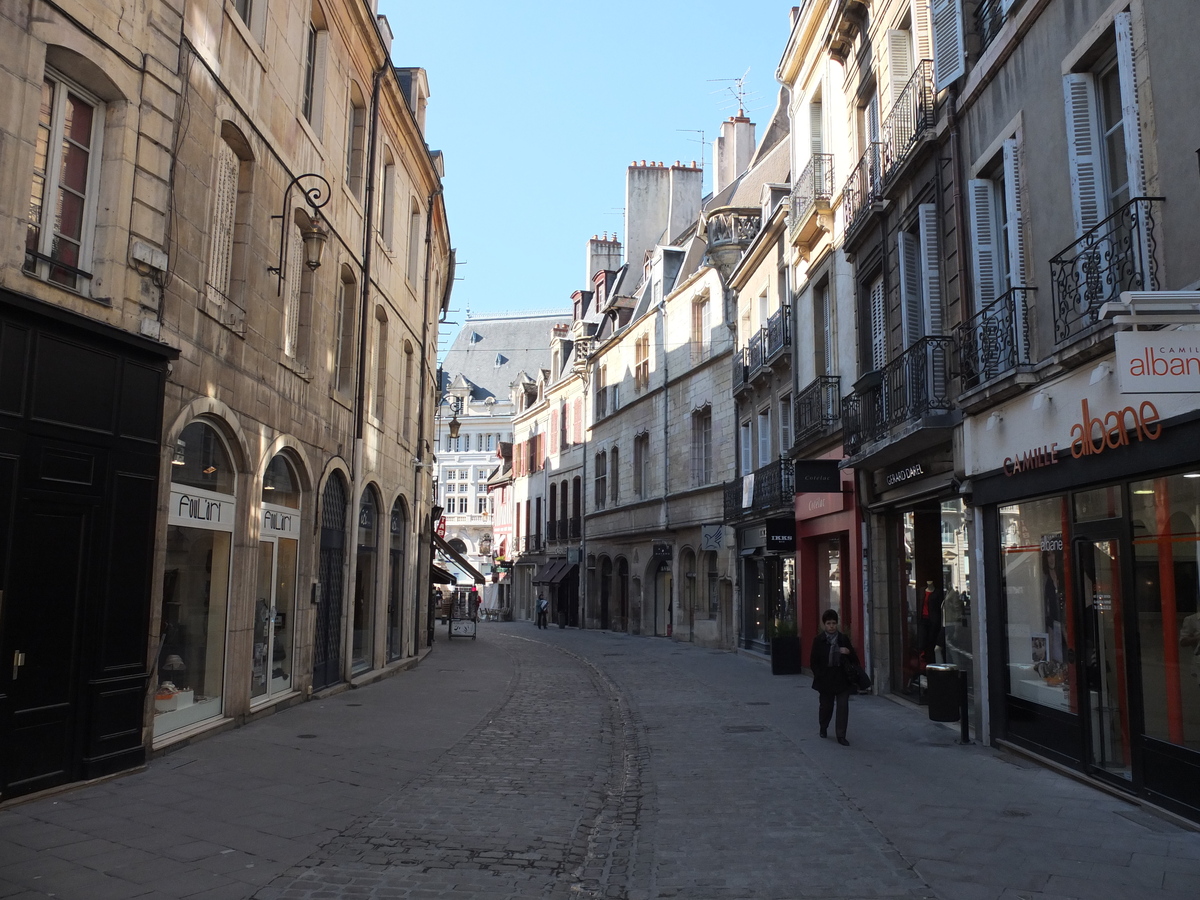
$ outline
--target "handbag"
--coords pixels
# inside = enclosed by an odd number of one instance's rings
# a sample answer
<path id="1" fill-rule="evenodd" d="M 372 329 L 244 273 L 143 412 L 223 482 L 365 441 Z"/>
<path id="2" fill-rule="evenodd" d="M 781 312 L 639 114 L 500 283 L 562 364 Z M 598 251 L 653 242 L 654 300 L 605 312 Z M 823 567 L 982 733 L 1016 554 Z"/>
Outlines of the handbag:
<path id="1" fill-rule="evenodd" d="M 845 674 L 851 686 L 860 691 L 869 691 L 873 683 L 870 677 L 864 669 L 857 664 L 852 662 L 845 662 L 843 666 Z"/>

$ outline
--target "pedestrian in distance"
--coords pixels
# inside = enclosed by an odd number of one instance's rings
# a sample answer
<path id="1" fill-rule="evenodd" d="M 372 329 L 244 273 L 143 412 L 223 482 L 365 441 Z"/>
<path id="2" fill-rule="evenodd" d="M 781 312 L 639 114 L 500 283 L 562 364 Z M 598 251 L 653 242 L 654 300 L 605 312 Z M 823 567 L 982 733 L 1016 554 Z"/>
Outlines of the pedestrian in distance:
<path id="1" fill-rule="evenodd" d="M 547 629 L 548 609 L 549 605 L 543 594 L 539 592 L 536 603 L 536 624 L 539 629 Z"/>
<path id="2" fill-rule="evenodd" d="M 839 617 L 835 610 L 829 609 L 822 614 L 823 631 L 816 636 L 811 651 L 810 665 L 813 675 L 813 689 L 819 692 L 819 717 L 820 737 L 825 738 L 830 721 L 834 719 L 836 740 L 843 746 L 849 745 L 846 735 L 848 720 L 849 697 L 852 685 L 845 669 L 845 663 L 860 664 L 848 636 L 838 630 Z M 836 719 L 833 713 L 836 705 Z"/>

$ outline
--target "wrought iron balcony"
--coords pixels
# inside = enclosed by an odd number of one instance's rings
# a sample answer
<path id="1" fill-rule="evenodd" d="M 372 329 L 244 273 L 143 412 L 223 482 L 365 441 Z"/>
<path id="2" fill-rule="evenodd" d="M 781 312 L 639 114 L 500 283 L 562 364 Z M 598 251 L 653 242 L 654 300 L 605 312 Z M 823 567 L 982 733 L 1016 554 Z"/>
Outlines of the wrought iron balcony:
<path id="1" fill-rule="evenodd" d="M 748 376 L 751 378 L 762 369 L 766 357 L 765 352 L 767 341 L 765 328 L 759 328 L 750 338 L 747 346 L 748 368 Z"/>
<path id="2" fill-rule="evenodd" d="M 733 391 L 736 392 L 742 388 L 748 381 L 748 359 L 747 348 L 744 347 L 739 349 L 735 349 L 732 354 L 733 380 Z"/>
<path id="3" fill-rule="evenodd" d="M 791 327 L 790 304 L 785 302 L 776 312 L 769 317 L 766 330 L 766 358 L 768 362 L 774 360 L 787 347 L 791 346 Z"/>
<path id="4" fill-rule="evenodd" d="M 792 509 L 794 492 L 794 469 L 791 460 L 778 460 L 751 473 L 724 484 L 724 519 L 727 523 L 744 517 L 782 508 Z"/>
<path id="5" fill-rule="evenodd" d="M 1053 300 L 1055 343 L 1059 345 L 1069 342 L 1096 322 L 1103 303 L 1118 300 L 1122 291 L 1150 291 L 1158 289 L 1154 212 L 1156 206 L 1164 198 L 1136 198 L 1099 224 L 1050 260 Z"/>
<path id="6" fill-rule="evenodd" d="M 879 371 L 877 383 L 849 395 L 842 400 L 843 438 L 846 456 L 853 456 L 862 451 L 867 444 L 886 438 L 896 427 L 928 415 L 951 412 L 953 406 L 949 394 L 950 366 L 954 345 L 953 338 L 946 336 L 922 338 Z"/>
<path id="7" fill-rule="evenodd" d="M 840 426 L 841 405 L 840 388 L 840 376 L 819 376 L 798 394 L 794 403 L 794 447 L 798 449 L 819 438 L 830 434 Z"/>
<path id="8" fill-rule="evenodd" d="M 933 130 L 935 123 L 935 95 L 932 60 L 922 60 L 896 100 L 882 126 L 884 160 L 883 165 L 883 177 L 884 181 L 890 180 L 911 155 L 922 138 Z"/>
<path id="9" fill-rule="evenodd" d="M 1029 329 L 1029 315 L 1031 304 L 1031 295 L 1035 289 L 1019 287 L 1004 293 L 969 320 L 956 327 L 955 334 L 959 357 L 963 391 L 968 390 L 1002 375 L 1020 366 L 1032 364 Z"/>
<path id="10" fill-rule="evenodd" d="M 823 228 L 817 217 L 821 214 L 829 214 L 833 192 L 833 154 L 814 154 L 795 182 L 791 196 L 789 212 L 789 238 L 794 242 L 811 243 Z"/>
<path id="11" fill-rule="evenodd" d="M 870 209 L 880 198 L 882 186 L 884 143 L 871 143 L 863 155 L 854 167 L 842 191 L 842 206 L 846 232 L 850 231 L 858 220 L 862 220 Z"/>
<path id="12" fill-rule="evenodd" d="M 1012 4 L 999 0 L 981 0 L 975 8 L 975 30 L 979 38 L 980 44 L 979 52 L 982 53 L 997 35 L 1007 18 L 1005 7 Z"/>

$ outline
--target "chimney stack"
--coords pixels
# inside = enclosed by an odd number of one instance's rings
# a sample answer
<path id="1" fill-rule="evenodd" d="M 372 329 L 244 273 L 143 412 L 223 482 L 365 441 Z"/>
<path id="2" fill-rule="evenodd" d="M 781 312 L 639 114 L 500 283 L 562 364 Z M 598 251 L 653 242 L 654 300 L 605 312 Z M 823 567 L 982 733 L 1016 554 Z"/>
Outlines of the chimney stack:
<path id="1" fill-rule="evenodd" d="M 755 147 L 755 125 L 739 109 L 739 115 L 729 119 L 721 124 L 721 134 L 714 140 L 713 151 L 713 194 L 718 193 L 742 175 L 746 170 L 752 158 Z"/>
<path id="2" fill-rule="evenodd" d="M 593 235 L 587 244 L 585 261 L 586 267 L 586 276 L 584 284 L 590 289 L 597 271 L 614 271 L 620 268 L 622 261 L 622 246 L 615 233 L 610 239 L 606 231 L 603 237 Z"/>

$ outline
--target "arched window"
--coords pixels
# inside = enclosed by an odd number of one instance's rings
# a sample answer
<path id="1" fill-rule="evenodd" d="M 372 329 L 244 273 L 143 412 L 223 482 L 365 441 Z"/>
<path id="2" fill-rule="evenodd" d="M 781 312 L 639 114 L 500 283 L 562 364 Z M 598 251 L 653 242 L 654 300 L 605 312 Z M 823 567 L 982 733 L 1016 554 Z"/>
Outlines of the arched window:
<path id="1" fill-rule="evenodd" d="M 336 332 L 335 355 L 333 369 L 334 383 L 338 392 L 347 393 L 352 389 L 354 381 L 354 338 L 356 330 L 357 296 L 357 285 L 352 271 L 349 266 L 343 266 L 336 310 Z"/>
<path id="2" fill-rule="evenodd" d="M 382 422 L 385 416 L 387 373 L 388 335 L 388 321 L 386 312 L 382 306 L 377 306 L 375 312 L 377 327 L 375 358 L 375 388 L 373 408 L 374 415 Z"/>

